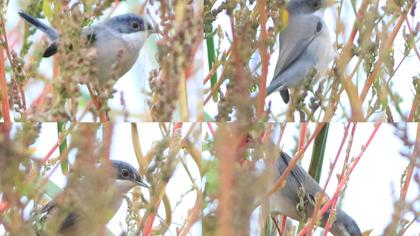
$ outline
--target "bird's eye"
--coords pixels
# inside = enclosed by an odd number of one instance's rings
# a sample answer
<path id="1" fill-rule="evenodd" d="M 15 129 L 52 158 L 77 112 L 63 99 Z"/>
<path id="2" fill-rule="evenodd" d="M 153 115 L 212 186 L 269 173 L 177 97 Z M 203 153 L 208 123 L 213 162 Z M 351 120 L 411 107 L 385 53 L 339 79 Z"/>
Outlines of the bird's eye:
<path id="1" fill-rule="evenodd" d="M 132 27 L 132 28 L 137 30 L 138 29 L 140 28 L 140 24 L 138 22 L 134 21 L 134 23 L 133 21 L 131 25 Z"/>
<path id="2" fill-rule="evenodd" d="M 121 176 L 124 178 L 129 178 L 130 174 L 128 170 L 127 169 L 123 169 L 121 172 Z"/>
<path id="3" fill-rule="evenodd" d="M 320 2 L 318 1 L 314 1 L 313 4 L 313 6 L 315 9 L 320 7 Z"/>

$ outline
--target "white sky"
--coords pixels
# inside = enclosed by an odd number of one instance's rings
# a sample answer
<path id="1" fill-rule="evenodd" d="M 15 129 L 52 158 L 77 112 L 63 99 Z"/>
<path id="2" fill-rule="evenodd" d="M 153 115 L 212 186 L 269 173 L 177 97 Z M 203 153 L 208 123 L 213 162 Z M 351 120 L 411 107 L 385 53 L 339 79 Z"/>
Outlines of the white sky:
<path id="1" fill-rule="evenodd" d="M 382 124 L 374 139 L 366 151 L 350 177 L 342 204 L 343 209 L 357 222 L 362 231 L 368 230 L 373 228 L 372 236 L 381 235 L 383 230 L 390 221 L 393 210 L 393 202 L 399 195 L 399 189 L 401 176 L 408 163 L 407 159 L 403 157 L 398 153 L 404 149 L 400 140 L 394 136 L 394 128 L 390 125 L 386 124 Z M 331 123 L 329 130 L 326 150 L 321 179 L 322 187 L 328 175 L 329 164 L 335 157 L 344 132 L 344 124 L 338 123 Z M 366 143 L 367 139 L 373 129 L 373 123 L 359 123 L 357 126 L 351 154 L 352 158 L 359 153 L 362 145 Z M 281 144 L 283 150 L 292 155 L 291 150 L 297 145 L 296 140 L 299 134 L 298 123 L 288 123 Z M 341 156 L 327 189 L 327 194 L 331 196 L 336 188 L 338 182 L 335 173 L 340 173 L 343 161 L 345 150 L 344 148 Z M 411 183 L 407 199 L 411 200 L 420 194 L 413 179 Z M 312 150 L 312 144 L 305 153 L 302 163 L 302 166 L 307 170 L 309 166 Z M 253 215 L 253 220 L 251 220 L 252 235 L 258 235 L 258 215 L 256 210 Z M 406 235 L 417 235 L 420 230 L 420 225 L 418 222 L 413 224 L 411 228 Z M 416 124 L 412 123 L 409 130 L 411 142 L 415 139 Z M 206 125 L 203 128 L 203 132 L 212 137 Z M 309 127 L 312 133 L 316 124 L 311 123 Z M 280 131 L 278 128 L 275 135 L 275 141 Z M 203 157 L 208 157 L 207 151 Z M 216 124 L 212 125 L 216 130 Z M 418 210 L 420 206 L 415 206 Z M 415 173 L 419 174 L 418 169 Z"/>
<path id="2" fill-rule="evenodd" d="M 398 92 L 403 99 L 401 106 L 404 113 L 407 116 L 411 107 L 415 92 L 412 85 L 412 76 L 416 75 L 420 73 L 419 60 L 412 51 L 402 64 L 392 80 L 393 85 L 391 88 L 394 93 Z M 229 49 L 231 40 L 230 21 L 226 15 L 221 13 L 218 17 L 213 25 L 214 29 L 219 25 L 225 33 L 225 38 L 223 39 L 219 50 L 223 52 Z M 282 100 L 278 92 L 276 92 L 265 99 L 265 104 L 266 108 L 271 101 L 271 110 L 275 117 L 286 112 L 287 106 Z M 344 27 L 346 34 L 346 39 L 348 38 L 355 18 L 353 11 L 351 9 L 350 1 L 344 1 L 341 19 L 343 19 Z M 324 20 L 329 29 L 333 44 L 335 40 L 335 26 L 337 15 L 336 7 L 332 6 L 325 10 Z M 395 69 L 403 56 L 404 48 L 404 41 L 401 33 L 403 28 L 402 28 L 394 41 Z M 350 107 L 346 93 L 343 92 L 341 103 L 344 108 L 339 107 L 337 112 L 338 116 L 334 116 L 332 121 L 340 121 L 344 119 L 340 118 L 342 114 L 350 115 Z M 267 86 L 271 81 L 277 61 L 279 50 L 275 50 L 271 55 L 269 65 L 269 72 L 267 78 Z M 211 99 L 203 108 L 210 116 L 215 117 L 217 113 L 217 104 Z M 360 95 L 366 76 L 362 72 L 357 79 L 357 87 Z M 260 62 L 259 54 L 255 53 L 252 57 L 250 63 L 251 68 Z M 412 28 L 419 21 L 420 9 L 418 6 L 415 13 L 417 17 L 414 22 L 410 21 Z M 205 65 L 204 74 L 207 75 L 209 70 L 208 65 L 207 51 L 205 49 Z M 353 59 L 350 63 L 347 69 L 348 74 L 352 71 L 357 61 Z M 380 119 L 385 114 L 373 114 L 369 120 L 373 120 Z M 395 110 L 393 109 L 394 116 L 395 121 L 399 121 L 400 117 L 396 116 Z M 215 36 L 215 46 L 218 47 L 218 38 Z M 205 86 L 206 90 L 210 88 L 210 81 Z M 370 91 L 366 97 L 366 101 L 371 97 Z M 362 2 L 361 1 L 357 1 L 357 10 Z M 379 1 L 381 7 L 386 1 Z M 339 37 L 339 43 L 343 43 L 343 39 Z M 366 114 L 367 106 L 364 106 L 364 114 Z M 218 71 L 218 77 L 222 70 L 220 67 Z M 278 39 L 275 47 L 278 49 Z M 283 121 L 284 114 L 281 119 L 277 121 Z M 225 91 L 224 85 L 221 91 Z M 390 102 L 392 108 L 395 105 Z M 411 16 L 407 17 L 411 20 Z M 360 67 L 363 68 L 363 63 Z M 206 92 L 205 96 L 209 95 Z"/>

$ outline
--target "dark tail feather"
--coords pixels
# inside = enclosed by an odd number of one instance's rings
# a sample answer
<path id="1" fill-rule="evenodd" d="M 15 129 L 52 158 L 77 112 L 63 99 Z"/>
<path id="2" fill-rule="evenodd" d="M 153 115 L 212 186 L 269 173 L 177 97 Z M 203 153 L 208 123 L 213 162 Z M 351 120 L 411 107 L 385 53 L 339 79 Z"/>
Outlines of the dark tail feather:
<path id="1" fill-rule="evenodd" d="M 47 35 L 51 40 L 55 40 L 58 39 L 59 35 L 59 33 L 54 29 L 53 28 L 46 25 L 39 20 L 33 17 L 26 13 L 21 11 L 21 12 L 17 13 L 28 22 L 33 25 L 40 30 L 47 34 Z"/>
<path id="2" fill-rule="evenodd" d="M 359 227 L 353 218 L 350 217 L 350 216 L 340 209 L 337 209 L 336 215 L 336 219 L 332 225 L 330 232 L 335 236 L 347 235 L 352 236 L 362 236 L 362 233 Z M 324 226 L 328 218 L 328 214 L 326 213 L 323 217 L 323 224 Z"/>
<path id="3" fill-rule="evenodd" d="M 280 90 L 279 92 L 283 100 L 286 104 L 289 102 L 290 98 L 288 89 L 282 89 L 284 90 Z"/>
<path id="4" fill-rule="evenodd" d="M 51 43 L 44 52 L 43 57 L 49 57 L 53 55 L 58 52 L 57 42 L 55 41 Z"/>

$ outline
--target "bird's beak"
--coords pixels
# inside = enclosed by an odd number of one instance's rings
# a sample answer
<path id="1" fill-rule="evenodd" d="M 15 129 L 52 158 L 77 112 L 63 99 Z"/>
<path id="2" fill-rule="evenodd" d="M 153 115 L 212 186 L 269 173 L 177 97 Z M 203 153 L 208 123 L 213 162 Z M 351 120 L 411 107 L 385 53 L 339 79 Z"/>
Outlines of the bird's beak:
<path id="1" fill-rule="evenodd" d="M 146 24 L 147 30 L 151 32 L 155 32 L 155 29 L 153 25 L 151 24 L 153 23 L 147 22 Z"/>
<path id="2" fill-rule="evenodd" d="M 136 180 L 136 182 L 139 186 L 144 187 L 148 189 L 150 189 L 150 186 L 142 181 L 143 180 Z"/>
<path id="3" fill-rule="evenodd" d="M 146 20 L 146 31 L 149 33 L 158 33 L 159 31 L 159 29 L 157 23 L 150 20 Z"/>

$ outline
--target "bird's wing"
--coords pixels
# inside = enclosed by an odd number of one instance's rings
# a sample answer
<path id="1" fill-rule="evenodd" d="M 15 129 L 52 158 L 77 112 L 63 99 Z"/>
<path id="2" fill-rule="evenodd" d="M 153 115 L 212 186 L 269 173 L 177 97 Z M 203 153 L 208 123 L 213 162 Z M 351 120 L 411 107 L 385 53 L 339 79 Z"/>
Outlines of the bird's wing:
<path id="1" fill-rule="evenodd" d="M 300 187 L 304 187 L 305 191 L 309 194 L 313 196 L 322 190 L 318 183 L 300 166 L 296 165 L 292 170 L 287 180 L 293 179 L 299 186 Z M 279 170 L 282 174 L 289 164 L 291 160 L 291 157 L 286 154 L 287 153 L 281 152 L 279 160 Z"/>
<path id="2" fill-rule="evenodd" d="M 45 220 L 47 216 L 50 212 L 55 206 L 56 204 L 54 200 L 52 200 L 49 202 L 41 208 L 40 212 L 41 214 L 41 221 Z"/>
<path id="3" fill-rule="evenodd" d="M 279 77 L 281 73 L 287 69 L 290 65 L 294 63 L 313 40 L 322 29 L 323 25 L 322 19 L 316 15 L 312 14 L 310 15 L 306 15 L 292 16 L 289 21 L 290 27 L 285 30 L 279 37 L 280 45 L 279 56 L 274 73 L 273 80 L 270 82 L 273 83 Z"/>
<path id="4" fill-rule="evenodd" d="M 39 20 L 24 12 L 21 11 L 17 13 L 29 23 L 33 25 L 40 30 L 47 34 L 48 37 L 52 40 L 56 40 L 59 38 L 59 34 L 58 31 L 51 27 L 46 25 Z"/>
<path id="5" fill-rule="evenodd" d="M 56 199 L 61 197 L 64 195 L 58 195 L 57 197 L 49 202 L 44 206 L 41 209 L 40 214 L 41 212 L 41 217 L 40 222 L 45 222 L 52 211 L 56 211 L 57 210 L 53 210 L 57 207 L 57 203 Z M 61 233 L 62 232 L 69 228 L 71 228 L 75 224 L 78 217 L 78 215 L 75 210 L 71 212 L 65 214 L 67 214 L 64 219 L 59 229 Z M 60 211 L 59 207 L 56 209 Z M 54 214 L 58 212 L 53 213 Z"/>
<path id="6" fill-rule="evenodd" d="M 305 177 L 305 173 L 298 164 L 292 170 L 288 178 L 289 179 L 291 178 L 296 181 L 296 182 L 299 186 L 303 186 L 304 185 Z M 283 174 L 283 173 L 288 166 L 291 160 L 291 157 L 285 153 L 283 152 L 280 153 L 279 162 L 279 169 L 280 175 Z"/>
<path id="7" fill-rule="evenodd" d="M 83 36 L 86 37 L 87 43 L 89 45 L 93 44 L 96 41 L 96 37 L 97 35 L 95 31 L 93 31 L 91 27 L 90 27 L 83 30 L 82 33 Z M 58 52 L 58 40 L 54 40 L 46 49 L 44 52 L 43 57 L 49 57 L 53 55 Z M 70 49 L 72 49 L 72 45 L 69 45 Z"/>

